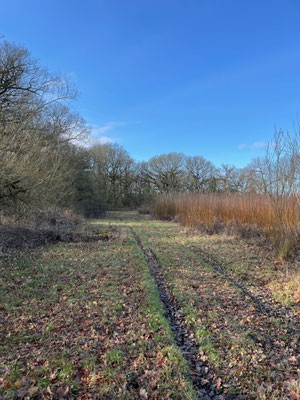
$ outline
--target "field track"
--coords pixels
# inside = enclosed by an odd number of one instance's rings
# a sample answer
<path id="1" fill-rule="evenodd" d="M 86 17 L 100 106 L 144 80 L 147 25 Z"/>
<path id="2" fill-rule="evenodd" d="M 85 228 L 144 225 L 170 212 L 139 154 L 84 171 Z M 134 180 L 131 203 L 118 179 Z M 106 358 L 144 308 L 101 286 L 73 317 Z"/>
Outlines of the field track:
<path id="1" fill-rule="evenodd" d="M 175 223 L 157 221 L 133 212 L 112 212 L 105 219 L 92 221 L 96 233 L 93 242 L 61 243 L 39 248 L 32 252 L 25 252 L 1 263 L 0 340 L 0 399 L 34 398 L 51 399 L 122 399 L 223 400 L 227 399 L 262 400 L 299 400 L 299 304 L 290 297 L 278 295 L 272 285 L 273 279 L 284 280 L 270 254 L 254 243 L 250 244 L 235 238 L 218 235 L 206 236 L 198 232 L 188 230 Z"/>
<path id="2" fill-rule="evenodd" d="M 216 400 L 229 399 L 234 398 L 229 395 L 221 395 L 221 389 L 217 378 L 210 372 L 208 362 L 201 359 L 201 348 L 198 343 L 194 340 L 193 335 L 186 325 L 183 317 L 181 308 L 177 305 L 176 300 L 169 291 L 165 283 L 163 275 L 161 273 L 161 266 L 155 254 L 144 246 L 134 230 L 131 227 L 131 232 L 144 255 L 152 275 L 157 285 L 161 302 L 163 303 L 166 317 L 173 332 L 176 343 L 180 349 L 183 356 L 187 362 L 190 369 L 189 374 L 198 397 L 207 400 L 212 399 Z"/>
<path id="3" fill-rule="evenodd" d="M 185 233 L 179 232 L 180 228 L 176 227 L 171 223 L 153 223 L 155 227 L 152 231 L 149 227 L 145 227 L 145 223 L 137 224 L 135 230 L 129 227 L 143 253 L 157 285 L 167 318 L 173 331 L 176 341 L 189 365 L 190 373 L 196 392 L 209 398 L 218 395 L 231 397 L 227 394 L 222 392 L 220 381 L 222 381 L 217 373 L 212 373 L 208 363 L 204 367 L 200 356 L 202 339 L 195 340 L 197 328 L 188 323 L 184 311 L 184 304 L 179 301 L 168 279 L 166 271 L 172 268 L 167 255 L 175 248 L 192 258 L 194 263 L 196 258 L 199 268 L 194 277 L 190 282 L 192 288 L 196 287 L 193 281 L 199 279 L 199 272 L 204 269 L 210 270 L 213 277 L 226 281 L 226 285 L 234 289 L 236 300 L 231 312 L 241 314 L 249 309 L 248 317 L 254 321 L 253 330 L 246 327 L 245 331 L 247 332 L 246 347 L 252 348 L 254 355 L 257 349 L 269 366 L 263 368 L 275 377 L 283 366 L 283 356 L 289 366 L 289 374 L 294 368 L 294 376 L 296 380 L 299 373 L 299 344 L 296 340 L 299 336 L 299 315 L 295 309 L 277 301 L 267 289 L 258 286 L 248 285 L 230 273 L 226 269 L 215 256 L 201 248 L 201 236 L 196 246 L 188 243 L 183 244 Z M 270 398 L 293 398 L 293 395 L 289 396 L 287 387 L 280 389 L 270 389 Z M 212 285 L 211 289 L 217 299 L 218 292 L 222 292 L 223 286 Z M 286 338 L 290 337 L 295 345 L 294 349 L 288 347 L 288 341 L 282 341 L 283 331 Z M 210 332 L 206 336 L 212 338 L 213 346 L 220 345 L 218 337 L 214 343 L 214 333 Z M 187 258 L 183 264 L 177 266 L 177 274 L 183 268 Z M 247 394 L 238 394 L 236 398 L 247 398 Z M 160 247 L 164 251 L 156 254 Z M 221 303 L 226 304 L 224 295 Z M 293 360 L 295 365 L 287 361 Z M 210 347 L 206 342 L 204 346 Z M 187 346 L 190 351 L 185 351 Z M 218 387 L 217 393 L 213 392 Z M 162 234 L 158 233 L 161 228 Z M 236 390 L 231 388 L 232 393 Z M 281 367 L 277 368 L 280 362 Z M 189 296 L 185 296 L 187 301 Z M 185 337 L 186 341 L 181 338 Z M 235 398 L 233 394 L 231 398 Z"/>

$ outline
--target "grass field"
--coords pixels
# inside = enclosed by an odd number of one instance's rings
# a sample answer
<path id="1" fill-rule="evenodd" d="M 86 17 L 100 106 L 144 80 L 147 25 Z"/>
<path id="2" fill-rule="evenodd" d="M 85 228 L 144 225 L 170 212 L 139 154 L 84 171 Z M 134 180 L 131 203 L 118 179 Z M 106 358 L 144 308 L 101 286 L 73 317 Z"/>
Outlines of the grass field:
<path id="1" fill-rule="evenodd" d="M 267 249 L 229 236 L 215 235 L 206 236 L 171 222 L 156 221 L 133 212 L 113 212 L 105 220 L 92 221 L 99 229 L 99 237 L 110 240 L 53 245 L 1 261 L 1 283 L 0 318 L 1 339 L 0 354 L 0 398 L 11 399 L 20 398 L 55 399 L 64 398 L 89 399 L 254 399 L 300 399 L 299 366 L 299 286 L 283 271 Z M 184 341 L 177 334 L 179 327 L 186 337 Z M 166 307 L 174 314 L 170 320 Z"/>

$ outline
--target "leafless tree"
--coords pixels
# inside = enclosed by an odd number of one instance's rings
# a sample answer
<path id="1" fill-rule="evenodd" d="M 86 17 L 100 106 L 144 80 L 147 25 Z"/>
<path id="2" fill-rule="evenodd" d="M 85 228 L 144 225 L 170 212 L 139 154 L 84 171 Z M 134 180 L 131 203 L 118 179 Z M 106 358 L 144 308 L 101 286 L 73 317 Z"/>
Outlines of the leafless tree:
<path id="1" fill-rule="evenodd" d="M 208 161 L 203 158 L 204 157 L 198 156 L 186 157 L 185 161 L 185 165 L 186 175 L 184 184 L 187 190 L 195 192 L 204 192 L 209 191 L 211 179 L 216 175 L 216 169 L 211 162 Z"/>
<path id="2" fill-rule="evenodd" d="M 182 189 L 182 180 L 184 173 L 184 155 L 181 153 L 169 153 L 151 158 L 148 163 L 145 163 L 143 167 L 143 175 L 146 180 L 155 186 L 155 187 L 159 193 L 167 193 L 181 191 Z"/>
<path id="3" fill-rule="evenodd" d="M 1 42 L 0 47 L 0 203 L 10 203 L 35 204 L 55 199 L 70 191 L 72 174 L 68 168 L 72 164 L 68 159 L 71 153 L 72 141 L 88 133 L 84 121 L 77 115 L 70 112 L 66 101 L 76 98 L 76 91 L 67 79 L 51 74 L 34 60 L 27 49 L 9 42 Z"/>
<path id="4" fill-rule="evenodd" d="M 134 162 L 124 148 L 117 144 L 109 144 L 100 144 L 96 145 L 91 148 L 92 160 L 95 177 L 98 186 L 102 191 L 107 203 L 111 206 L 119 207 L 126 204 L 127 199 L 131 192 L 131 188 L 134 178 L 133 174 Z"/>

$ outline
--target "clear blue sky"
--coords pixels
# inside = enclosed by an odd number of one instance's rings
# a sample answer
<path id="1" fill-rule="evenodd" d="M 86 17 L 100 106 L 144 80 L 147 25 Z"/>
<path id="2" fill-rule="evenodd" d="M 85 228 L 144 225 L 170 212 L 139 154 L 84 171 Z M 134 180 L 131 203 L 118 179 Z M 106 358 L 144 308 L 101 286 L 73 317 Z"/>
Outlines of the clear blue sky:
<path id="1" fill-rule="evenodd" d="M 75 106 L 93 128 L 95 137 L 104 136 L 123 145 L 136 160 L 147 159 L 157 154 L 175 151 L 192 155 L 199 154 L 219 165 L 223 163 L 233 163 L 240 166 L 246 165 L 253 157 L 263 154 L 264 143 L 272 139 L 274 127 L 292 130 L 300 110 L 300 0 L 84 0 L 1 0 L 0 34 L 27 47 L 40 62 L 52 71 L 67 74 L 74 80 L 80 92 L 80 97 Z"/>

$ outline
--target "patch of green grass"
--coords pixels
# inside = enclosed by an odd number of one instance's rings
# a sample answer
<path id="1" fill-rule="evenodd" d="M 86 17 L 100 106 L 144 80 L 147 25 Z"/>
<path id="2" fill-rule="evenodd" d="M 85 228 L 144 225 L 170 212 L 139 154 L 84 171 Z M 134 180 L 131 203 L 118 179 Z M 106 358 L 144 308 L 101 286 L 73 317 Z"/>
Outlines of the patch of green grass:
<path id="1" fill-rule="evenodd" d="M 191 324 L 194 324 L 197 320 L 198 316 L 196 311 L 192 305 L 188 304 L 183 308 L 186 321 Z"/>
<path id="2" fill-rule="evenodd" d="M 73 371 L 73 367 L 71 363 L 64 361 L 62 361 L 61 366 L 59 370 L 58 375 L 59 378 L 62 382 L 67 384 L 73 381 L 72 377 Z"/>
<path id="3" fill-rule="evenodd" d="M 218 312 L 211 310 L 212 311 L 208 311 L 208 316 L 212 321 L 217 320 L 219 316 Z"/>
<path id="4" fill-rule="evenodd" d="M 9 349 L 14 348 L 14 347 L 28 343 L 32 343 L 37 341 L 41 338 L 41 334 L 32 334 L 28 331 L 23 331 L 16 334 L 12 334 L 4 339 L 1 344 L 0 347 L 0 355 L 6 353 L 8 348 Z"/>
<path id="5" fill-rule="evenodd" d="M 47 388 L 51 383 L 51 382 L 48 377 L 44 376 L 41 377 L 36 380 L 36 386 L 37 386 L 43 389 Z"/>
<path id="6" fill-rule="evenodd" d="M 50 322 L 46 325 L 43 327 L 43 332 L 47 334 L 48 333 L 52 332 L 55 328 L 55 325 L 53 321 Z"/>
<path id="7" fill-rule="evenodd" d="M 81 362 L 81 364 L 83 368 L 87 368 L 88 370 L 93 371 L 97 365 L 97 358 L 98 357 L 89 355 L 90 356 L 86 356 Z"/>
<path id="8" fill-rule="evenodd" d="M 15 360 L 12 364 L 10 371 L 8 375 L 8 379 L 12 382 L 14 382 L 18 380 L 21 376 L 22 372 L 22 366 L 20 362 L 16 361 Z"/>
<path id="9" fill-rule="evenodd" d="M 32 259 L 28 258 L 30 257 L 23 256 L 23 257 L 18 259 L 16 263 L 16 266 L 20 271 L 25 270 L 31 269 L 32 265 Z"/>
<path id="10" fill-rule="evenodd" d="M 125 356 L 123 352 L 119 350 L 115 349 L 116 350 L 112 350 L 106 353 L 106 359 L 109 366 L 112 366 L 117 365 L 120 367 L 123 365 L 123 361 Z"/>
<path id="11" fill-rule="evenodd" d="M 216 367 L 218 367 L 220 362 L 220 355 L 213 342 L 211 339 L 211 335 L 210 332 L 209 332 L 204 329 L 196 329 L 195 331 L 195 335 L 197 340 L 200 345 L 201 349 L 205 352 Z"/>
<path id="12" fill-rule="evenodd" d="M 273 290 L 273 295 L 275 299 L 289 306 L 293 305 L 293 300 L 288 296 L 286 294 L 274 291 Z"/>

